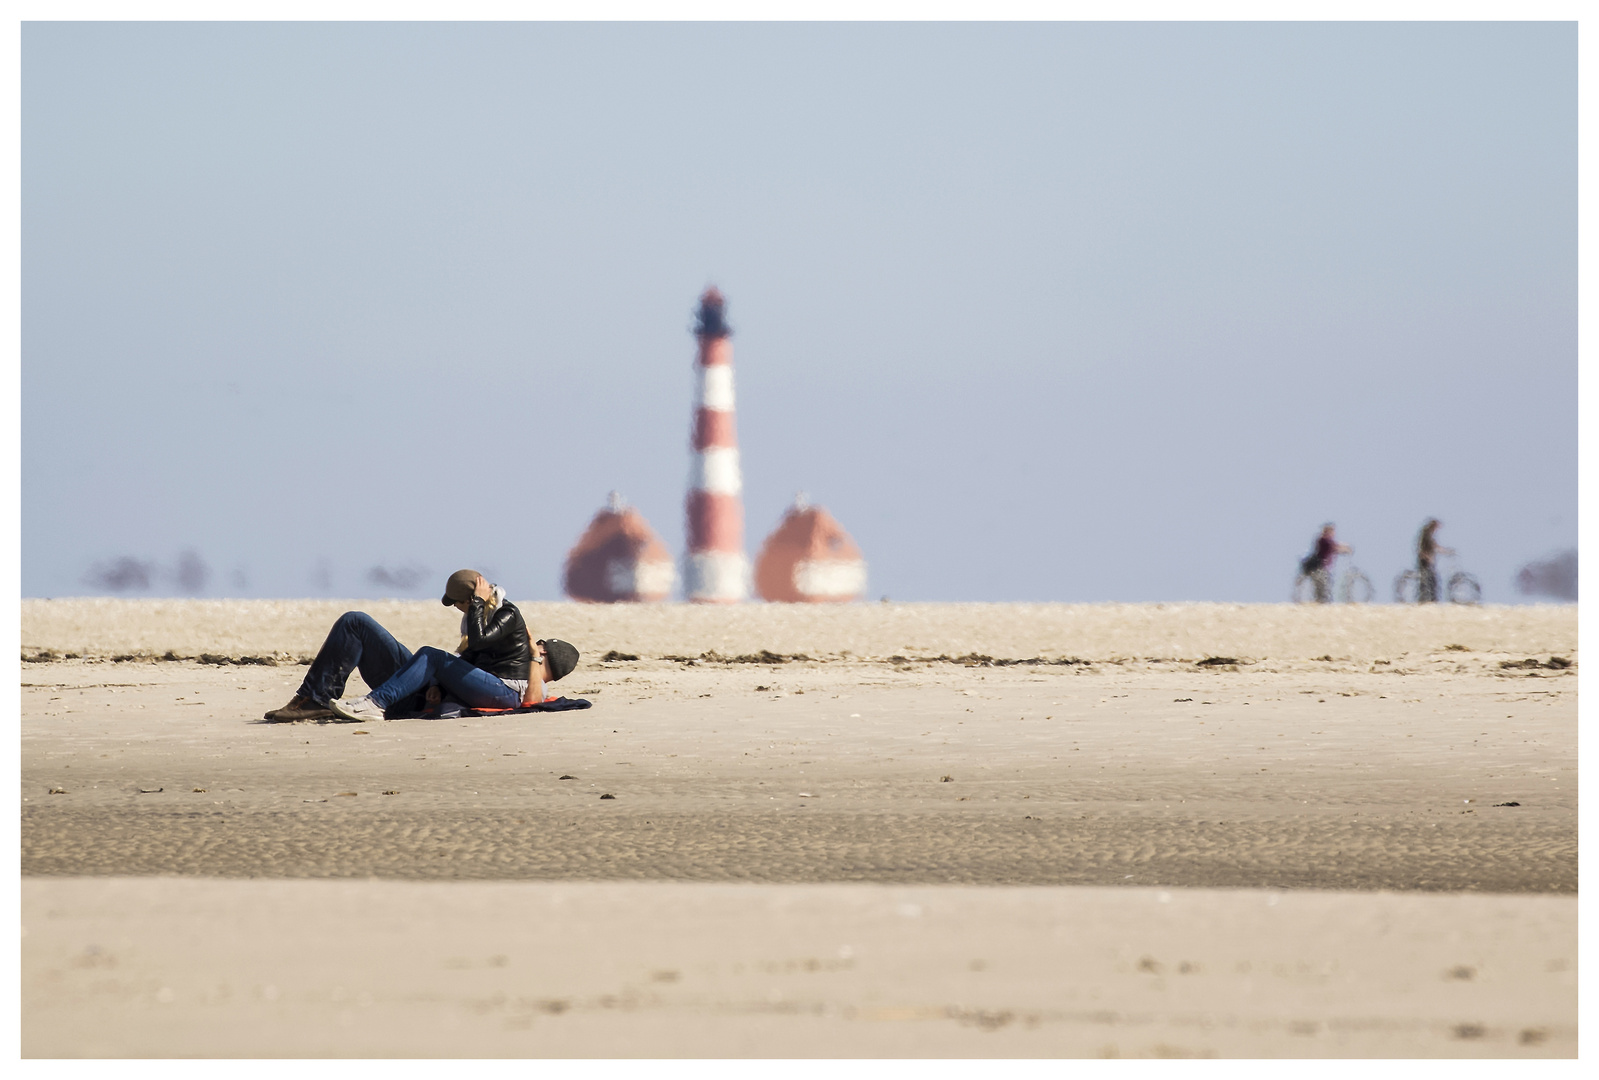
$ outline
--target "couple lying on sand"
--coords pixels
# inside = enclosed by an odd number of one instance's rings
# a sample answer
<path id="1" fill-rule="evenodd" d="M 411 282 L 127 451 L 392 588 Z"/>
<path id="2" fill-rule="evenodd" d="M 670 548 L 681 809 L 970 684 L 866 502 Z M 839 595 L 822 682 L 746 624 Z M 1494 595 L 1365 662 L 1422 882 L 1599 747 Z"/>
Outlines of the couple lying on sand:
<path id="1" fill-rule="evenodd" d="M 441 603 L 463 611 L 462 640 L 454 654 L 428 646 L 413 654 L 372 618 L 361 612 L 347 612 L 336 621 L 294 697 L 285 707 L 266 713 L 264 719 L 282 721 L 325 719 L 337 716 L 356 721 L 382 720 L 387 714 L 455 716 L 465 709 L 511 709 L 543 702 L 546 683 L 558 681 L 576 667 L 579 653 L 570 643 L 556 639 L 532 640 L 519 610 L 505 598 L 504 590 L 473 570 L 460 570 L 449 577 Z M 342 699 L 348 677 L 357 668 L 371 691 L 363 697 Z"/>

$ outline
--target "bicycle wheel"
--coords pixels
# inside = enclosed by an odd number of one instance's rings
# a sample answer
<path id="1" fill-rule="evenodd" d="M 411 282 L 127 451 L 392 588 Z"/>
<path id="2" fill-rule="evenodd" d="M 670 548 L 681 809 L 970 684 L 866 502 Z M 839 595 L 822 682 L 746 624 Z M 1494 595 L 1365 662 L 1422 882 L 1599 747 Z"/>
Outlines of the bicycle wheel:
<path id="1" fill-rule="evenodd" d="M 1418 602 L 1420 575 L 1414 568 L 1403 572 L 1395 578 L 1393 587 L 1394 603 L 1414 603 Z"/>
<path id="2" fill-rule="evenodd" d="M 1467 572 L 1458 571 L 1449 578 L 1447 586 L 1447 594 L 1450 602 L 1460 604 L 1478 604 L 1481 600 L 1481 591 L 1480 586 L 1476 579 Z"/>
<path id="3" fill-rule="evenodd" d="M 1300 574 L 1295 579 L 1291 594 L 1291 600 L 1295 603 L 1304 603 L 1313 602 L 1315 598 L 1314 589 L 1314 581 L 1310 575 Z"/>
<path id="4" fill-rule="evenodd" d="M 1339 602 L 1354 603 L 1367 603 L 1373 601 L 1375 590 L 1369 578 L 1357 568 L 1351 567 L 1342 575 L 1338 592 Z"/>

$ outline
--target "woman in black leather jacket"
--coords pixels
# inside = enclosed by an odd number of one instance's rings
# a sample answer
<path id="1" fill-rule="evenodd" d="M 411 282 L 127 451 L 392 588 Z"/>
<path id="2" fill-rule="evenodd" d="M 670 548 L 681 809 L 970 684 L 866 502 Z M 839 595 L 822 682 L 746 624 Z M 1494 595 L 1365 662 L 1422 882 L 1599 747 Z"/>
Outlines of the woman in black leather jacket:
<path id="1" fill-rule="evenodd" d="M 517 608 L 481 576 L 477 575 L 469 596 L 452 604 L 464 613 L 461 644 L 457 650 L 458 656 L 475 667 L 498 677 L 519 692 L 525 690 L 529 679 L 533 649 L 524 620 Z M 446 601 L 452 599 L 447 592 Z"/>

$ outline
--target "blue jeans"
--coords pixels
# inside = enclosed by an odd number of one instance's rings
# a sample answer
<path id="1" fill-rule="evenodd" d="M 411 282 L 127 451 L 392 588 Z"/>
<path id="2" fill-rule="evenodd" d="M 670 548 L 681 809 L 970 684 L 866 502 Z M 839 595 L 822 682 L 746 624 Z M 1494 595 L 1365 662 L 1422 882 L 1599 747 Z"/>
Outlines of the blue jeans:
<path id="1" fill-rule="evenodd" d="M 402 669 L 372 691 L 369 699 L 385 711 L 435 683 L 455 700 L 470 708 L 516 708 L 520 703 L 520 694 L 497 677 L 446 651 L 432 647 L 422 647 Z"/>
<path id="2" fill-rule="evenodd" d="M 336 620 L 296 694 L 326 708 L 332 699 L 343 697 L 348 676 L 356 669 L 369 687 L 379 687 L 412 661 L 412 653 L 371 617 L 363 612 L 347 612 Z"/>

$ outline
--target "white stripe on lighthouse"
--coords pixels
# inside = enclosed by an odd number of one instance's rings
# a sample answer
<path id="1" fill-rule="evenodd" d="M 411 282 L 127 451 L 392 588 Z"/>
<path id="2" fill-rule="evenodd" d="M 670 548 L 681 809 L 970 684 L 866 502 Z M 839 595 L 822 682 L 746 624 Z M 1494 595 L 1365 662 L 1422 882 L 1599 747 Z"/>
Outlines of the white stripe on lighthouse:
<path id="1" fill-rule="evenodd" d="M 749 586 L 749 566 L 743 553 L 709 552 L 690 553 L 686 560 L 685 575 L 689 597 L 703 600 L 720 601 L 741 601 L 747 597 Z"/>
<path id="2" fill-rule="evenodd" d="M 693 459 L 689 484 L 691 490 L 700 490 L 713 494 L 737 496 L 741 494 L 742 484 L 738 449 L 731 447 L 710 447 L 699 453 Z"/>
<path id="3" fill-rule="evenodd" d="M 832 561 L 821 560 L 801 562 L 795 565 L 793 572 L 794 585 L 802 595 L 816 597 L 851 597 L 864 593 L 867 581 L 866 564 L 862 561 Z"/>
<path id="4" fill-rule="evenodd" d="M 733 373 L 731 365 L 726 363 L 707 366 L 698 366 L 697 395 L 698 405 L 703 408 L 716 411 L 733 411 L 735 407 Z"/>

